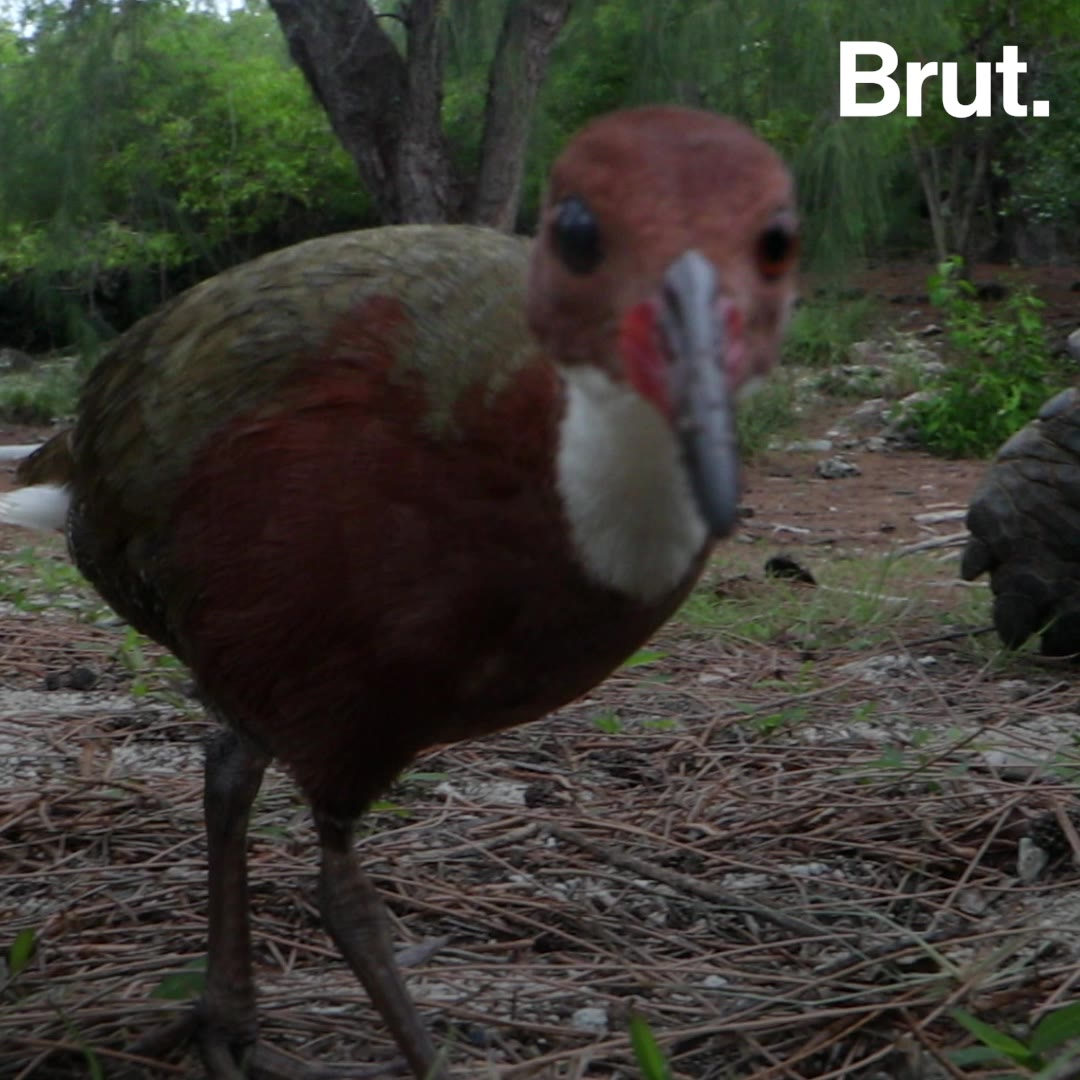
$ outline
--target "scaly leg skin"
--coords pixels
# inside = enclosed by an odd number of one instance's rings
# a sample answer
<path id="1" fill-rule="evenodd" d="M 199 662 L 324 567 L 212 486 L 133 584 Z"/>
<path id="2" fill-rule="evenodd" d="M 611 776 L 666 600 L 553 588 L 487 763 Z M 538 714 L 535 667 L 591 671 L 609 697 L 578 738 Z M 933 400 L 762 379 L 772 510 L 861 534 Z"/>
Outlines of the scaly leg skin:
<path id="1" fill-rule="evenodd" d="M 319 903 L 325 926 L 390 1030 L 418 1080 L 450 1080 L 406 987 L 394 957 L 386 910 L 373 884 L 361 868 L 353 847 L 353 827 L 330 819 L 316 812 L 315 819 L 320 841 L 322 858 L 319 881 Z"/>
<path id="2" fill-rule="evenodd" d="M 252 955 L 246 845 L 250 813 L 269 758 L 233 732 L 226 730 L 208 748 L 206 757 L 204 803 L 208 844 L 208 964 L 206 988 L 197 1008 L 200 1016 L 200 1047 L 208 1074 L 214 1080 L 237 1080 L 244 1075 L 241 1067 L 254 1045 L 256 1034 L 256 1010 Z"/>
<path id="3" fill-rule="evenodd" d="M 205 992 L 193 1010 L 170 1024 L 150 1033 L 127 1049 L 130 1055 L 156 1061 L 189 1042 L 197 1042 L 209 1080 L 325 1080 L 388 1076 L 394 1065 L 365 1068 L 350 1066 L 311 1067 L 267 1045 L 256 1045 L 256 1009 L 252 959 L 246 842 L 251 809 L 269 759 L 241 737 L 226 728 L 209 743 L 205 759 L 204 808 L 208 841 L 208 968 Z"/>
<path id="4" fill-rule="evenodd" d="M 243 1080 L 243 1059 L 253 1049 L 256 1032 L 255 994 L 252 967 L 247 871 L 246 836 L 251 809 L 269 759 L 236 734 L 226 729 L 210 742 L 205 758 L 204 805 L 208 845 L 208 966 L 206 988 L 193 1013 L 138 1041 L 128 1052 L 144 1057 L 159 1058 L 181 1043 L 197 1039 L 210 1080 Z"/>

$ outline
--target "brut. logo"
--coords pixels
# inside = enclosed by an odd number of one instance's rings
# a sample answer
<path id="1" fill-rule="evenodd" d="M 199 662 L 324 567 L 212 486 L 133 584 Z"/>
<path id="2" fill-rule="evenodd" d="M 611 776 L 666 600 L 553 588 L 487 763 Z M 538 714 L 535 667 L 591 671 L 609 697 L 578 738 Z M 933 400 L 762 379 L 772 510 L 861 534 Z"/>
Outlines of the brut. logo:
<path id="1" fill-rule="evenodd" d="M 1019 76 L 1027 71 L 1027 64 L 1018 60 L 1018 47 L 1003 46 L 1001 60 L 995 63 L 981 61 L 975 64 L 975 91 L 973 100 L 963 104 L 959 99 L 957 62 L 906 63 L 906 114 L 913 117 L 921 117 L 923 86 L 926 80 L 938 77 L 940 68 L 942 107 L 952 117 L 990 116 L 994 99 L 993 80 L 995 73 L 1001 77 L 1000 102 L 1008 116 L 1028 116 L 1028 106 L 1019 102 Z M 901 88 L 891 76 L 899 62 L 896 50 L 887 43 L 872 41 L 842 41 L 840 45 L 840 116 L 880 116 L 892 113 L 900 104 Z M 882 89 L 880 101 L 862 103 L 857 100 L 858 84 L 874 84 Z M 1036 100 L 1031 103 L 1031 116 L 1042 117 L 1049 116 L 1049 101 Z M 881 65 L 873 70 L 858 70 L 859 56 L 876 56 Z"/>

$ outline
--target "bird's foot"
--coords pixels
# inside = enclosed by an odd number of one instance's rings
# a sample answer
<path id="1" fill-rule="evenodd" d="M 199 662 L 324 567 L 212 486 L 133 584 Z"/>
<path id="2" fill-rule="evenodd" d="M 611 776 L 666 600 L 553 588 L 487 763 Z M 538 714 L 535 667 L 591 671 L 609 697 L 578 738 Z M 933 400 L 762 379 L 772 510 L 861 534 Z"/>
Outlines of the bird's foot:
<path id="1" fill-rule="evenodd" d="M 133 1065 L 151 1066 L 186 1045 L 195 1044 L 199 1049 L 208 1080 L 375 1080 L 408 1075 L 408 1066 L 401 1058 L 382 1065 L 363 1066 L 351 1065 L 310 1065 L 290 1054 L 255 1040 L 254 1033 L 226 1032 L 220 1024 L 208 1022 L 201 1002 L 178 1019 L 151 1032 L 128 1047 L 126 1053 Z"/>
<path id="2" fill-rule="evenodd" d="M 200 1000 L 196 1005 L 174 1021 L 152 1031 L 128 1047 L 127 1054 L 132 1058 L 150 1063 L 163 1060 L 191 1043 L 198 1047 L 209 1080 L 245 1080 L 250 1075 L 248 1067 L 255 1047 L 255 1032 L 253 1024 L 226 1025 L 211 1015 L 205 1000 Z"/>

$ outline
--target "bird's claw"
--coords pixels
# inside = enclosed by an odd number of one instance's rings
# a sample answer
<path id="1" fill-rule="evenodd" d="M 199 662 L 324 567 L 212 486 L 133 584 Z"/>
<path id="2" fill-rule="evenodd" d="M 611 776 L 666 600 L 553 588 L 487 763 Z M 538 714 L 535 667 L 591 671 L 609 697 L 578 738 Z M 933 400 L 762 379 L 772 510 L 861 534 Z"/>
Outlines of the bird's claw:
<path id="1" fill-rule="evenodd" d="M 377 1080 L 408 1075 L 408 1065 L 400 1058 L 381 1065 L 362 1066 L 350 1065 L 310 1065 L 293 1056 L 264 1043 L 248 1042 L 238 1058 L 236 1052 L 237 1042 L 207 1023 L 202 1008 L 198 1005 L 173 1021 L 152 1031 L 129 1046 L 126 1053 L 132 1065 L 149 1066 L 187 1044 L 198 1044 L 208 1080 Z M 132 1070 L 129 1076 L 143 1075 Z"/>

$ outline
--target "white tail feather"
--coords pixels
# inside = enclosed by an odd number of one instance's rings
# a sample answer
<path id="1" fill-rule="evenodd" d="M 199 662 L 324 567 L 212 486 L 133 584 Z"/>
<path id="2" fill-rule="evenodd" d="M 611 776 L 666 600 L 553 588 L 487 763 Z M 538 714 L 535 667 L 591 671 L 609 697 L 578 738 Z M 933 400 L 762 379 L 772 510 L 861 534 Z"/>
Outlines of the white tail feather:
<path id="1" fill-rule="evenodd" d="M 56 530 L 64 528 L 70 501 L 70 494 L 67 487 L 51 484 L 43 484 L 18 489 L 0 495 L 0 523 L 44 530 Z"/>
<path id="2" fill-rule="evenodd" d="M 43 444 L 25 444 L 21 445 L 14 445 L 0 446 L 0 462 L 15 462 L 23 459 L 29 456 Z"/>

